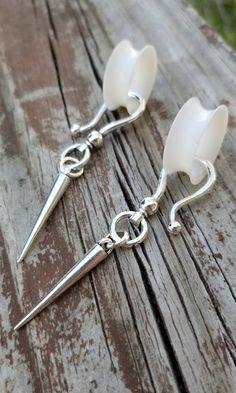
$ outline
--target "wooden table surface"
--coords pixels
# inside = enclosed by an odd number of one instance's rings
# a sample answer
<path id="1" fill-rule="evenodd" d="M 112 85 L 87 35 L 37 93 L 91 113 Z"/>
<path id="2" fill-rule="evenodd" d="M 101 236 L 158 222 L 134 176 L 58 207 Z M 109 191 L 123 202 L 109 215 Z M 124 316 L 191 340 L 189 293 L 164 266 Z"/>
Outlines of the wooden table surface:
<path id="1" fill-rule="evenodd" d="M 236 56 L 196 13 L 179 0 L 119 0 L 56 1 L 46 0 L 1 0 L 0 5 L 0 157 L 1 166 L 0 187 L 1 247 L 0 272 L 0 393 L 58 392 L 89 393 L 148 393 L 203 393 L 234 393 L 236 388 L 236 312 L 235 301 L 236 279 L 235 201 L 236 193 Z M 190 96 L 198 96 L 208 109 L 223 103 L 228 104 L 230 112 L 229 130 L 216 163 L 218 178 L 212 194 L 181 210 L 182 235 L 172 238 L 167 231 L 168 214 L 173 202 L 190 193 L 192 189 L 186 176 L 172 176 L 158 213 L 149 220 L 150 226 L 148 238 L 143 244 L 133 249 L 119 249 L 19 332 L 12 329 L 22 316 L 84 253 L 94 242 L 107 234 L 111 219 L 119 212 L 138 207 L 140 201 L 155 190 L 162 164 L 163 147 L 171 124 L 179 109 Z M 144 115 L 139 120 L 108 137 L 103 148 L 94 156 L 82 177 L 71 185 L 23 263 L 16 265 L 16 259 L 56 175 L 60 152 L 73 142 L 69 132 L 70 123 L 88 121 L 102 103 L 102 81 L 105 65 L 114 46 L 123 38 L 129 38 L 137 49 L 146 43 L 154 44 L 159 56 L 159 72 L 153 92 Z"/>

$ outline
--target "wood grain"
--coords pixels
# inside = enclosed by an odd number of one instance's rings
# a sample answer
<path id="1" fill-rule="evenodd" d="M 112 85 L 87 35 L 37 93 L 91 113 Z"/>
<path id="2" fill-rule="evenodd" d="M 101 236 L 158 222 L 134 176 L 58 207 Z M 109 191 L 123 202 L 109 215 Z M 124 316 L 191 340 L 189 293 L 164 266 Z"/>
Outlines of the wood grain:
<path id="1" fill-rule="evenodd" d="M 198 15 L 179 0 L 150 0 L 146 3 L 136 0 L 65 1 L 41 0 L 24 1 L 2 0 L 0 4 L 0 155 L 1 170 L 0 185 L 1 240 L 0 279 L 0 391 L 4 393 L 94 392 L 145 393 L 157 392 L 208 393 L 234 393 L 236 384 L 236 312 L 235 301 L 236 279 L 235 205 L 236 193 L 236 104 L 236 56 Z M 118 250 L 21 331 L 14 333 L 12 329 L 19 319 L 37 300 L 95 241 L 106 235 L 110 221 L 118 212 L 137 207 L 140 200 L 155 189 L 161 168 L 163 148 L 169 128 L 178 110 L 188 98 L 197 95 L 208 108 L 226 102 L 230 111 L 229 130 L 216 164 L 218 179 L 212 194 L 179 213 L 184 232 L 178 237 L 172 237 L 167 233 L 168 214 L 173 202 L 192 191 L 188 179 L 183 175 L 171 178 L 157 215 L 151 218 L 148 239 L 135 249 Z M 134 124 L 116 132 L 106 139 L 104 148 L 98 151 L 82 177 L 70 187 L 24 262 L 16 267 L 16 258 L 56 175 L 59 153 L 72 142 L 68 126 L 76 121 L 83 123 L 91 117 L 102 102 L 102 80 L 106 62 L 114 46 L 123 38 L 129 38 L 137 48 L 150 41 L 156 47 L 159 59 L 159 72 L 156 84 L 144 116 Z"/>

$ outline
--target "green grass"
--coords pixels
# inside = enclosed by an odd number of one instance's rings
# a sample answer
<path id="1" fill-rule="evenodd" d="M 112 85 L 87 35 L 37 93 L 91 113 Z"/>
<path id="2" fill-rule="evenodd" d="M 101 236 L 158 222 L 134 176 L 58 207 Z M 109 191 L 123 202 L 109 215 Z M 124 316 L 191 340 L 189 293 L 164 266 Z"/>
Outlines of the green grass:
<path id="1" fill-rule="evenodd" d="M 213 28 L 221 34 L 224 38 L 232 47 L 236 48 L 236 0 L 188 0 L 199 12 L 209 23 Z"/>

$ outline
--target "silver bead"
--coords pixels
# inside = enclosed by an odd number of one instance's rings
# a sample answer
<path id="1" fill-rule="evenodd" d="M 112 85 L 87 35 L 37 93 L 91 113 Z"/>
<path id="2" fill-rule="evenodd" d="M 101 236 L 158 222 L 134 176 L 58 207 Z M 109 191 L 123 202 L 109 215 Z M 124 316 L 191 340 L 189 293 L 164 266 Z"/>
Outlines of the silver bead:
<path id="1" fill-rule="evenodd" d="M 103 137 L 101 133 L 95 130 L 93 130 L 88 136 L 87 140 L 92 146 L 97 148 L 102 146 L 103 144 Z"/>
<path id="2" fill-rule="evenodd" d="M 73 124 L 70 129 L 70 130 L 72 134 L 73 135 L 77 135 L 80 131 L 80 126 L 77 124 Z"/>
<path id="3" fill-rule="evenodd" d="M 150 197 L 146 197 L 141 203 L 141 208 L 147 215 L 151 215 L 155 213 L 157 213 L 156 212 L 158 208 L 158 204 L 157 202 L 154 198 Z"/>
<path id="4" fill-rule="evenodd" d="M 178 235 L 181 231 L 181 224 L 177 221 L 173 221 L 169 224 L 168 229 L 168 230 L 171 234 L 175 235 Z"/>

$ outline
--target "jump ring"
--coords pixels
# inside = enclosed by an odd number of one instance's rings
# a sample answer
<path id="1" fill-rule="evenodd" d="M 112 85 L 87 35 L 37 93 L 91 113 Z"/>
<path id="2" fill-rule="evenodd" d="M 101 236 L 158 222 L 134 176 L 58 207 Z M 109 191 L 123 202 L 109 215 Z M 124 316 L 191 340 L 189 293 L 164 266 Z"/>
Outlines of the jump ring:
<path id="1" fill-rule="evenodd" d="M 117 224 L 121 221 L 126 218 L 129 218 L 136 212 L 132 211 L 124 211 L 126 212 L 119 213 L 113 220 L 111 226 L 110 234 L 113 240 L 118 243 L 121 242 L 122 238 L 118 235 L 116 228 Z M 121 245 L 125 247 L 129 248 L 141 243 L 145 238 L 147 234 L 148 228 L 147 221 L 143 218 L 140 223 L 141 231 L 139 235 L 133 239 L 132 240 L 128 240 Z"/>
<path id="2" fill-rule="evenodd" d="M 60 171 L 64 173 L 71 177 L 78 177 L 83 173 L 83 169 L 89 160 L 91 155 L 89 147 L 84 143 L 82 144 L 79 143 L 72 145 L 65 149 L 61 156 L 60 165 Z M 74 157 L 71 157 L 70 154 L 71 153 L 76 150 L 84 154 L 80 160 Z M 70 162 L 75 163 L 70 165 L 69 165 L 65 163 Z"/>

